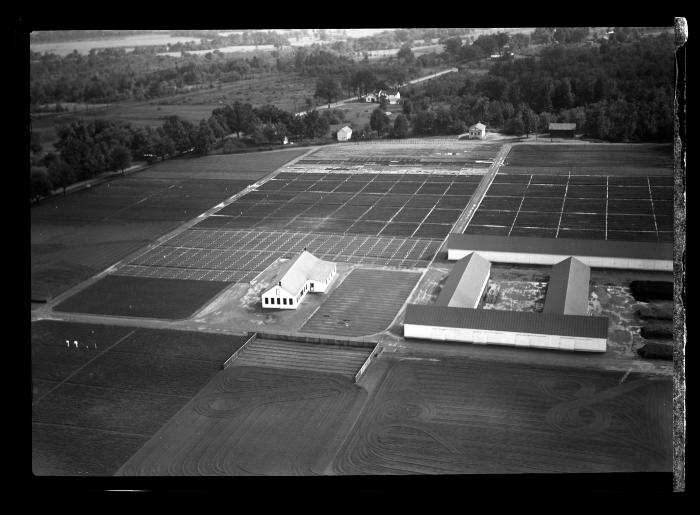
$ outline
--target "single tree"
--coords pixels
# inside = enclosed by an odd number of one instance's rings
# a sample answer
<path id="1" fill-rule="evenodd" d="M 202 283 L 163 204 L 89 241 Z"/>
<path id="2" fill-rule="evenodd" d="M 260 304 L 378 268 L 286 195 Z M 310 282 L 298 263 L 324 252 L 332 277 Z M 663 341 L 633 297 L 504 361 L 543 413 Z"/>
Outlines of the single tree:
<path id="1" fill-rule="evenodd" d="M 54 158 L 48 166 L 48 174 L 50 182 L 53 188 L 62 188 L 63 194 L 65 197 L 66 191 L 66 187 L 75 182 L 75 174 L 72 168 L 59 157 Z"/>
<path id="2" fill-rule="evenodd" d="M 380 136 L 387 132 L 391 126 L 388 118 L 385 112 L 380 108 L 376 108 L 372 113 L 370 119 L 370 128 L 376 131 Z"/>
<path id="3" fill-rule="evenodd" d="M 38 203 L 39 203 L 41 197 L 48 196 L 51 192 L 51 187 L 46 168 L 42 167 L 32 167 L 30 174 L 30 199 Z"/>
<path id="4" fill-rule="evenodd" d="M 338 80 L 332 77 L 325 76 L 318 79 L 314 96 L 320 98 L 327 100 L 329 110 L 333 99 L 337 99 L 341 92 L 340 86 Z"/>
<path id="5" fill-rule="evenodd" d="M 125 169 L 131 166 L 132 158 L 130 150 L 126 147 L 120 144 L 111 149 L 109 160 L 110 169 L 115 171 L 120 170 L 123 176 L 125 173 Z"/>
<path id="6" fill-rule="evenodd" d="M 397 138 L 406 138 L 408 135 L 408 122 L 406 117 L 402 114 L 398 114 L 395 119 L 393 129 L 393 136 Z"/>

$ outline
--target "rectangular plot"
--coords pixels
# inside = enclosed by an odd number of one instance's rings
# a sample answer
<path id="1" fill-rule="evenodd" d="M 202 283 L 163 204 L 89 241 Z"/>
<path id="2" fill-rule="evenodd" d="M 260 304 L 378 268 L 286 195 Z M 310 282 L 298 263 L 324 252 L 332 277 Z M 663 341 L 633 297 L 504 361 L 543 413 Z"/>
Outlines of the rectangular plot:
<path id="1" fill-rule="evenodd" d="M 483 174 L 475 174 L 473 175 L 456 175 L 453 182 L 465 184 L 468 183 L 476 184 L 480 183 L 483 178 Z"/>
<path id="2" fill-rule="evenodd" d="M 507 236 L 510 230 L 511 226 L 495 226 L 472 224 L 471 222 L 467 227 L 464 232 L 466 234 L 483 234 L 492 235 Z"/>
<path id="3" fill-rule="evenodd" d="M 650 199 L 649 187 L 622 186 L 608 186 L 608 199 Z"/>
<path id="4" fill-rule="evenodd" d="M 393 183 L 385 182 L 375 182 L 368 183 L 362 191 L 364 193 L 384 193 L 388 192 L 392 189 Z"/>
<path id="5" fill-rule="evenodd" d="M 310 204 L 314 204 L 319 201 L 322 197 L 322 193 L 318 192 L 303 192 L 296 195 L 290 202 L 295 203 Z"/>
<path id="6" fill-rule="evenodd" d="M 564 198 L 554 197 L 525 197 L 520 208 L 521 211 L 550 212 L 561 212 Z"/>
<path id="7" fill-rule="evenodd" d="M 315 184 L 315 181 L 301 181 L 297 180 L 288 183 L 281 188 L 281 191 L 288 192 L 299 192 L 306 191 L 307 189 Z"/>
<path id="8" fill-rule="evenodd" d="M 379 235 L 382 236 L 400 236 L 407 237 L 411 236 L 418 227 L 418 224 L 414 223 L 388 223 Z"/>
<path id="9" fill-rule="evenodd" d="M 404 194 L 414 194 L 420 189 L 422 182 L 399 182 L 394 184 L 389 193 Z"/>
<path id="10" fill-rule="evenodd" d="M 361 193 L 350 199 L 347 203 L 349 205 L 354 205 L 373 206 L 381 198 L 381 194 L 367 194 Z"/>
<path id="11" fill-rule="evenodd" d="M 626 231 L 608 230 L 607 235 L 607 240 L 630 241 L 646 241 L 651 242 L 658 241 L 657 233 L 654 231 Z"/>
<path id="12" fill-rule="evenodd" d="M 435 205 L 439 201 L 441 197 L 436 195 L 421 195 L 419 196 L 415 196 L 406 203 L 406 207 L 414 208 L 425 207 L 431 207 Z"/>
<path id="13" fill-rule="evenodd" d="M 602 199 L 606 198 L 607 192 L 606 186 L 602 185 L 589 185 L 585 186 L 573 185 L 569 185 L 566 194 L 567 198 L 579 198 Z"/>
<path id="14" fill-rule="evenodd" d="M 668 200 L 672 201 L 674 198 L 674 187 L 657 186 L 653 186 L 651 190 L 651 195 L 654 200 Z"/>
<path id="15" fill-rule="evenodd" d="M 674 233 L 672 232 L 659 231 L 658 234 L 659 241 L 664 242 L 673 242 L 674 240 Z"/>
<path id="16" fill-rule="evenodd" d="M 515 226 L 510 232 L 510 236 L 519 237 L 547 238 L 554 238 L 557 232 L 555 228 L 531 227 L 521 227 Z"/>
<path id="17" fill-rule="evenodd" d="M 661 200 L 653 200 L 653 204 L 654 212 L 657 216 L 661 215 L 662 216 L 674 216 L 674 205 L 673 201 Z"/>
<path id="18" fill-rule="evenodd" d="M 367 221 L 365 222 L 357 222 L 352 225 L 347 231 L 348 234 L 358 234 L 377 235 L 383 228 L 386 223 L 382 222 Z"/>
<path id="19" fill-rule="evenodd" d="M 567 197 L 564 204 L 564 211 L 567 212 L 590 213 L 605 213 L 606 207 L 606 199 L 583 199 L 571 198 Z"/>
<path id="20" fill-rule="evenodd" d="M 515 227 L 543 227 L 548 228 L 552 227 L 556 228 L 559 222 L 560 213 L 550 212 L 545 212 L 541 213 L 520 211 L 515 219 Z"/>
<path id="21" fill-rule="evenodd" d="M 561 225 L 562 228 L 581 230 L 605 230 L 606 224 L 604 214 L 593 214 L 571 213 L 564 212 L 562 216 Z"/>
<path id="22" fill-rule="evenodd" d="M 633 214 L 652 215 L 652 203 L 650 200 L 636 199 L 611 199 L 608 203 L 608 213 L 615 214 Z"/>
<path id="23" fill-rule="evenodd" d="M 391 208 L 382 208 L 375 206 L 362 216 L 362 220 L 385 221 L 389 221 L 399 210 L 399 208 L 389 207 Z"/>
<path id="24" fill-rule="evenodd" d="M 673 231 L 673 227 L 674 217 L 670 216 L 656 215 L 655 220 L 656 220 L 656 224 L 658 231 Z"/>
<path id="25" fill-rule="evenodd" d="M 523 197 L 507 196 L 488 196 L 488 195 L 483 198 L 479 207 L 479 210 L 483 209 L 490 210 L 518 210 L 523 200 Z"/>
<path id="26" fill-rule="evenodd" d="M 568 181 L 568 174 L 562 174 L 558 175 L 552 174 L 533 174 L 529 185 L 565 185 Z"/>
<path id="27" fill-rule="evenodd" d="M 620 176 L 612 175 L 608 177 L 608 182 L 609 186 L 627 186 L 648 187 L 648 182 L 646 177 Z"/>
<path id="28" fill-rule="evenodd" d="M 379 174 L 358 173 L 356 174 L 352 174 L 348 181 L 353 182 L 361 182 L 368 183 L 375 179 L 378 175 Z"/>
<path id="29" fill-rule="evenodd" d="M 451 183 L 456 176 L 452 174 L 430 174 L 426 176 L 426 181 L 433 183 Z"/>
<path id="30" fill-rule="evenodd" d="M 470 197 L 466 196 L 444 196 L 435 206 L 436 209 L 452 209 L 463 210 L 467 205 L 469 203 Z"/>
<path id="31" fill-rule="evenodd" d="M 453 224 L 457 220 L 461 213 L 461 210 L 434 209 L 425 221 L 425 223 Z"/>
<path id="32" fill-rule="evenodd" d="M 674 183 L 674 180 L 672 176 L 649 176 L 648 178 L 649 182 L 652 187 L 657 186 L 668 186 L 673 187 Z"/>
<path id="33" fill-rule="evenodd" d="M 395 222 L 419 222 L 423 220 L 430 211 L 429 209 L 415 209 L 404 207 L 397 213 L 393 220 Z"/>
<path id="34" fill-rule="evenodd" d="M 289 182 L 281 180 L 271 179 L 256 188 L 259 191 L 277 191 L 282 189 Z"/>
<path id="35" fill-rule="evenodd" d="M 391 193 L 384 196 L 378 201 L 377 206 L 380 207 L 401 207 L 413 197 L 411 195 L 397 194 L 391 194 Z"/>
<path id="36" fill-rule="evenodd" d="M 309 187 L 306 191 L 314 191 L 327 192 L 331 192 L 337 188 L 341 183 L 340 181 L 329 181 L 323 180 L 325 181 L 320 181 Z"/>
<path id="37" fill-rule="evenodd" d="M 453 183 L 448 189 L 445 194 L 448 195 L 465 195 L 470 196 L 477 190 L 478 184 L 474 183 Z"/>
<path id="38" fill-rule="evenodd" d="M 529 198 L 546 197 L 557 197 L 563 199 L 566 192 L 566 187 L 559 185 L 535 185 L 531 184 L 527 189 L 525 196 Z"/>
<path id="39" fill-rule="evenodd" d="M 414 194 L 419 195 L 441 195 L 445 193 L 448 188 L 448 184 L 444 183 L 426 183 L 421 186 L 421 188 Z"/>
<path id="40" fill-rule="evenodd" d="M 527 184 L 531 179 L 531 174 L 510 174 L 504 173 L 499 171 L 495 177 L 494 182 L 502 183 L 519 184 Z"/>
<path id="41" fill-rule="evenodd" d="M 526 192 L 527 185 L 523 184 L 499 184 L 495 183 L 492 183 L 487 192 L 487 195 L 492 196 L 521 196 Z"/>
<path id="42" fill-rule="evenodd" d="M 607 176 L 603 175 L 571 175 L 569 181 L 569 186 L 576 185 L 600 185 L 605 186 L 607 183 Z"/>
<path id="43" fill-rule="evenodd" d="M 558 238 L 584 239 L 591 240 L 605 240 L 605 230 L 589 230 L 568 228 L 564 227 L 560 227 L 559 230 Z"/>
<path id="44" fill-rule="evenodd" d="M 347 181 L 337 186 L 335 192 L 340 192 L 355 193 L 359 191 L 364 188 L 365 183 L 359 182 Z"/>
<path id="45" fill-rule="evenodd" d="M 373 334 L 384 330 L 392 321 L 421 275 L 417 273 L 357 269 L 352 271 L 345 279 L 329 296 L 317 311 L 301 329 L 304 332 L 323 334 L 358 336 Z"/>
<path id="46" fill-rule="evenodd" d="M 654 219 L 652 216 L 636 215 L 616 215 L 608 214 L 608 231 L 655 231 Z"/>
<path id="47" fill-rule="evenodd" d="M 425 238 L 442 239 L 446 237 L 449 233 L 451 229 L 451 225 L 446 224 L 422 223 L 414 235 L 414 237 L 419 238 Z"/>
<path id="48" fill-rule="evenodd" d="M 499 225 L 510 226 L 516 218 L 516 211 L 507 211 L 487 210 L 479 209 L 472 218 L 470 224 L 481 225 Z"/>
<path id="49" fill-rule="evenodd" d="M 333 214 L 333 218 L 349 220 L 353 220 L 354 221 L 361 217 L 365 211 L 369 210 L 369 206 L 346 205 L 336 210 Z"/>

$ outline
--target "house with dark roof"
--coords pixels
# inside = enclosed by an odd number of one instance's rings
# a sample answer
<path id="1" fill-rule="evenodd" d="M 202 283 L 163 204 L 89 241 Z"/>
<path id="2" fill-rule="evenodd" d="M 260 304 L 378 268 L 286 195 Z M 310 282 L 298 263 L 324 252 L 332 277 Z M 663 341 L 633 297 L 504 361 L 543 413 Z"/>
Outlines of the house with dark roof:
<path id="1" fill-rule="evenodd" d="M 289 309 L 296 309 L 308 292 L 325 292 L 337 272 L 335 263 L 320 260 L 305 250 L 283 265 L 277 274 L 274 286 L 263 292 L 261 296 L 262 308 Z"/>

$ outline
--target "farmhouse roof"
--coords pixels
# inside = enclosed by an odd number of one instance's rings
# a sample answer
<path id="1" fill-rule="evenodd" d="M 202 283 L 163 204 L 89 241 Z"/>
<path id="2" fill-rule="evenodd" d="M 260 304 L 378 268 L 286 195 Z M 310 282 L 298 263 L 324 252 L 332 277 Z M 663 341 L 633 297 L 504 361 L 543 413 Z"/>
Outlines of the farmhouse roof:
<path id="1" fill-rule="evenodd" d="M 575 130 L 576 128 L 576 123 L 549 123 L 549 130 Z"/>
<path id="2" fill-rule="evenodd" d="M 405 317 L 404 324 L 421 325 L 467 329 L 483 330 L 576 337 L 603 338 L 607 339 L 608 325 L 608 318 L 604 317 L 500 310 L 488 309 L 459 308 L 444 306 L 408 304 Z"/>
<path id="3" fill-rule="evenodd" d="M 281 284 L 284 289 L 292 295 L 296 295 L 301 290 L 308 280 L 312 280 L 321 282 L 326 280 L 330 275 L 333 269 L 334 264 L 317 258 L 307 251 L 303 251 L 283 266 L 278 273 L 276 280 L 277 284 Z"/>
<path id="4" fill-rule="evenodd" d="M 487 235 L 461 234 L 453 233 L 448 236 L 447 245 L 448 249 L 489 252 L 552 254 L 566 256 L 608 257 L 662 260 L 673 260 L 673 247 L 671 243 L 657 242 L 621 241 L 611 240 L 597 241 L 592 246 L 590 240 L 582 240 L 571 238 L 539 238 Z"/>
<path id="5" fill-rule="evenodd" d="M 480 122 L 476 124 L 475 124 L 468 128 L 471 130 L 472 129 L 484 130 L 486 127 L 485 125 Z"/>
<path id="6" fill-rule="evenodd" d="M 348 126 L 345 126 L 338 130 L 338 133 L 348 134 L 348 135 L 352 133 L 352 129 Z"/>
<path id="7" fill-rule="evenodd" d="M 586 315 L 588 311 L 589 283 L 590 279 L 590 267 L 574 257 L 569 257 L 553 266 L 550 275 L 543 311 L 545 313 L 557 313 L 573 315 Z"/>
<path id="8" fill-rule="evenodd" d="M 436 301 L 436 305 L 456 307 L 474 307 L 478 302 L 483 285 L 490 274 L 491 263 L 476 252 L 474 252 L 457 261 L 447 279 Z"/>

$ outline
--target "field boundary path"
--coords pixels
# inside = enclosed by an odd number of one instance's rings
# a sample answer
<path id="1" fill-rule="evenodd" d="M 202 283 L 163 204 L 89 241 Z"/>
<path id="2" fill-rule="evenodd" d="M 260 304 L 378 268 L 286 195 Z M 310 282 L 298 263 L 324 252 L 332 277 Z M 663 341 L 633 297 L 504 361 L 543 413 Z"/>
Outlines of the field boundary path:
<path id="1" fill-rule="evenodd" d="M 474 214 L 478 208 L 486 192 L 487 192 L 500 168 L 503 164 L 513 145 L 507 142 L 499 151 L 495 158 L 493 163 L 490 167 L 475 191 L 465 209 L 453 226 L 452 233 L 463 233 Z"/>
<path id="2" fill-rule="evenodd" d="M 129 254 L 107 268 L 58 295 L 52 299 L 43 306 L 32 311 L 32 320 L 44 319 L 48 313 L 54 314 L 53 307 L 117 270 L 123 265 L 152 250 L 197 224 L 203 219 L 219 211 L 239 198 L 253 190 L 286 167 L 292 165 L 316 151 L 321 147 L 315 146 L 303 154 L 285 163 L 256 182 L 248 185 L 247 187 L 195 217 L 187 221 L 143 247 Z"/>

